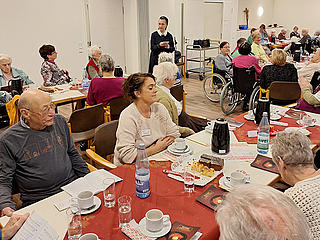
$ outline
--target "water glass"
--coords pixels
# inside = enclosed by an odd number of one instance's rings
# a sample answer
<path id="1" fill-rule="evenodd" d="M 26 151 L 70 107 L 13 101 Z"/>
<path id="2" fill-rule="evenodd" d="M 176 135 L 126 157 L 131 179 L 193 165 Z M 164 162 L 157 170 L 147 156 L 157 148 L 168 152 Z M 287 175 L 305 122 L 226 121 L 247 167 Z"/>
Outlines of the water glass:
<path id="1" fill-rule="evenodd" d="M 313 121 L 312 117 L 308 115 L 304 115 L 301 120 L 302 124 L 304 127 L 308 127 L 313 125 Z"/>
<path id="2" fill-rule="evenodd" d="M 130 196 L 124 195 L 118 198 L 119 220 L 119 227 L 121 228 L 125 226 L 130 222 L 132 218 L 131 211 L 131 202 L 132 200 Z"/>
<path id="3" fill-rule="evenodd" d="M 192 169 L 188 166 L 184 168 L 184 191 L 190 193 L 194 192 L 195 175 L 194 174 L 191 170 Z"/>
<path id="4" fill-rule="evenodd" d="M 81 237 L 82 231 L 81 214 L 81 210 L 78 204 L 78 202 L 77 198 L 71 198 L 70 203 L 70 208 L 68 208 L 66 212 L 69 224 L 68 225 L 68 239 L 71 240 L 77 240 Z"/>
<path id="5" fill-rule="evenodd" d="M 115 205 L 115 180 L 112 178 L 107 178 L 103 180 L 103 185 L 105 188 L 104 192 L 103 190 L 104 198 L 104 205 L 108 208 L 114 207 Z"/>

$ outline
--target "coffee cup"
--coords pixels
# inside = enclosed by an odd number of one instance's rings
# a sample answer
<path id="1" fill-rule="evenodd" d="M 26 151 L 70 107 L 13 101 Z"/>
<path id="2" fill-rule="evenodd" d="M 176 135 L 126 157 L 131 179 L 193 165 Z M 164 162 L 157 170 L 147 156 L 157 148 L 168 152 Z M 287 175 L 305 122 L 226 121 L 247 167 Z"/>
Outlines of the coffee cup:
<path id="1" fill-rule="evenodd" d="M 207 124 L 207 126 L 213 126 L 214 125 L 214 121 L 208 121 Z"/>
<path id="2" fill-rule="evenodd" d="M 82 235 L 79 240 L 100 240 L 98 236 L 96 234 L 92 233 L 88 233 L 83 235 Z"/>
<path id="3" fill-rule="evenodd" d="M 83 191 L 79 193 L 77 197 L 79 206 L 82 209 L 87 209 L 93 206 L 94 202 L 94 197 L 93 192 L 89 191 Z"/>
<path id="4" fill-rule="evenodd" d="M 163 227 L 164 222 L 166 222 L 170 220 L 170 219 L 169 215 L 163 215 L 162 211 L 161 211 L 157 209 L 152 209 L 148 211 L 145 216 L 146 220 L 146 229 L 151 232 L 155 232 L 160 231 L 164 228 Z"/>
<path id="5" fill-rule="evenodd" d="M 235 171 L 230 174 L 230 184 L 233 186 L 242 185 L 240 184 L 245 184 L 246 182 L 246 177 L 243 173 Z"/>
<path id="6" fill-rule="evenodd" d="M 186 148 L 186 144 L 185 139 L 181 138 L 176 138 L 175 143 L 175 148 L 179 150 L 184 150 Z"/>
<path id="7" fill-rule="evenodd" d="M 251 119 L 251 117 L 255 117 L 254 116 L 253 110 L 249 110 L 248 113 L 248 115 Z"/>

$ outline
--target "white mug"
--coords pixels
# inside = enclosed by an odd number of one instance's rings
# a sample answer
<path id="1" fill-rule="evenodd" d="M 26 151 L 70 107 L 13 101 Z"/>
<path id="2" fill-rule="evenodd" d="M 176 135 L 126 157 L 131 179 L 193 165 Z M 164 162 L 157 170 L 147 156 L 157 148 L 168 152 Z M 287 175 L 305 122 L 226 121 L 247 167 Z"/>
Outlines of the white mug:
<path id="1" fill-rule="evenodd" d="M 234 186 L 242 184 L 245 184 L 246 182 L 246 177 L 243 173 L 235 171 L 230 174 L 230 183 L 233 187 Z"/>
<path id="2" fill-rule="evenodd" d="M 254 115 L 253 110 L 249 110 L 248 113 L 249 118 L 250 117 L 254 117 Z"/>
<path id="3" fill-rule="evenodd" d="M 184 150 L 186 148 L 186 144 L 185 139 L 181 138 L 176 138 L 175 141 L 175 148 L 179 150 Z"/>
<path id="4" fill-rule="evenodd" d="M 77 197 L 79 206 L 82 209 L 87 209 L 93 206 L 94 202 L 94 197 L 93 192 L 89 191 L 83 191 L 79 193 Z"/>
<path id="5" fill-rule="evenodd" d="M 214 122 L 216 121 L 208 121 L 207 124 L 207 126 L 214 126 Z"/>
<path id="6" fill-rule="evenodd" d="M 170 219 L 169 215 L 163 215 L 162 211 L 161 211 L 157 209 L 152 209 L 148 211 L 145 216 L 146 220 L 146 229 L 151 232 L 155 232 L 160 231 L 163 229 L 163 223 L 170 220 Z"/>
<path id="7" fill-rule="evenodd" d="M 100 240 L 98 236 L 96 234 L 92 233 L 88 233 L 83 235 L 82 235 L 79 240 Z"/>

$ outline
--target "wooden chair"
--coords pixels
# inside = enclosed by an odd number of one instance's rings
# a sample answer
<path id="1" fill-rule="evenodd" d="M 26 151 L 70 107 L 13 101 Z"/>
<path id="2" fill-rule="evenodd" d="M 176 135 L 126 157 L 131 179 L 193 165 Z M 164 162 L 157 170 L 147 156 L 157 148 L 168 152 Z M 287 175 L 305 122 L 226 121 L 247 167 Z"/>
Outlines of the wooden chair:
<path id="1" fill-rule="evenodd" d="M 173 86 L 170 90 L 170 92 L 174 98 L 176 98 L 180 103 L 182 100 L 182 108 L 185 113 L 186 111 L 186 98 L 187 92 L 184 91 L 183 86 L 184 85 L 180 85 L 176 86 Z"/>
<path id="2" fill-rule="evenodd" d="M 130 103 L 123 95 L 122 97 L 120 97 L 114 98 L 110 100 L 107 107 L 109 107 L 110 117 L 111 121 L 114 120 L 118 120 L 121 112 L 122 112 L 122 110 L 126 108 Z"/>
<path id="3" fill-rule="evenodd" d="M 83 141 L 90 140 L 94 137 L 95 129 L 100 125 L 104 123 L 104 108 L 102 104 L 98 104 L 90 107 L 76 110 L 71 114 L 69 121 L 69 126 L 71 133 L 74 142 L 79 142 Z"/>
<path id="4" fill-rule="evenodd" d="M 114 149 L 116 142 L 116 132 L 118 125 L 118 120 L 113 120 L 113 121 L 105 123 L 96 128 L 93 142 L 89 149 L 86 150 L 86 154 L 89 158 L 95 167 L 96 166 L 102 167 L 108 170 L 116 168 L 116 165 L 113 164 L 113 157 Z"/>
<path id="5" fill-rule="evenodd" d="M 299 85 L 298 82 L 289 82 L 279 81 L 275 81 L 273 82 L 272 82 L 269 88 L 269 96 L 271 100 L 290 101 L 296 101 L 301 98 L 301 90 Z"/>

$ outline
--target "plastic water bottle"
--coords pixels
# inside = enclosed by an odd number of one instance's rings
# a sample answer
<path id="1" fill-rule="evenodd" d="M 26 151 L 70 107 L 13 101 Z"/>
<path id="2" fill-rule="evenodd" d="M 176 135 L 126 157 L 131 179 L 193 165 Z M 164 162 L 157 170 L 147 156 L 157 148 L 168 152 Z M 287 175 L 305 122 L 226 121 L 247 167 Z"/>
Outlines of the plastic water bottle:
<path id="1" fill-rule="evenodd" d="M 149 161 L 145 150 L 145 146 L 144 142 L 139 144 L 138 152 L 136 160 L 136 170 L 135 174 L 136 188 L 136 195 L 140 198 L 147 198 L 150 194 L 150 178 Z"/>
<path id="2" fill-rule="evenodd" d="M 268 116 L 267 112 L 263 112 L 263 115 L 259 125 L 259 129 L 257 143 L 257 149 L 258 153 L 262 154 L 266 154 L 268 153 L 269 145 L 269 141 L 270 133 L 269 135 L 270 126 L 268 120 Z"/>
<path id="3" fill-rule="evenodd" d="M 302 60 L 303 49 L 301 45 L 300 50 L 300 63 Z"/>
<path id="4" fill-rule="evenodd" d="M 82 85 L 83 89 L 88 89 L 89 87 L 89 83 L 88 74 L 85 68 L 83 74 L 83 78 Z"/>

